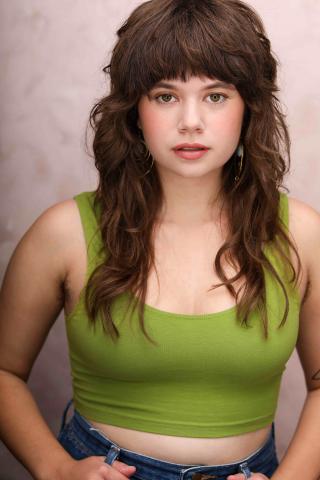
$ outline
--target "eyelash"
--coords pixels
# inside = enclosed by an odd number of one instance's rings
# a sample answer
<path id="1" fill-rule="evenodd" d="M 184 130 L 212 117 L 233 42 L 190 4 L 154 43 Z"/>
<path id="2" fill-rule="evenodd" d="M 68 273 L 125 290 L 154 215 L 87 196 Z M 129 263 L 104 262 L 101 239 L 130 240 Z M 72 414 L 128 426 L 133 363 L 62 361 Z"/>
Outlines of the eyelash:
<path id="1" fill-rule="evenodd" d="M 163 104 L 169 104 L 173 102 L 161 102 L 160 103 L 159 98 L 165 96 L 175 97 L 171 94 L 167 93 L 162 93 L 164 94 L 156 95 L 154 98 L 158 103 Z M 227 98 L 228 98 L 225 94 L 217 93 L 212 93 L 207 96 L 217 95 L 221 97 L 224 97 L 224 101 L 223 102 L 210 102 L 210 103 L 215 104 L 225 103 L 224 102 Z"/>

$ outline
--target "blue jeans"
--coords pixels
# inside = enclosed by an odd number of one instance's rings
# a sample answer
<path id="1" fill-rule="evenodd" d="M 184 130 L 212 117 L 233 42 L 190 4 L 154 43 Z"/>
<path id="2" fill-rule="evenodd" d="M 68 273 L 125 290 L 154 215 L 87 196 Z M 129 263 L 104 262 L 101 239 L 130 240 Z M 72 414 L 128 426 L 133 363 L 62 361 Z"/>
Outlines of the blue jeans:
<path id="1" fill-rule="evenodd" d="M 75 410 L 71 419 L 66 424 L 66 415 L 71 404 L 71 400 L 64 411 L 61 428 L 58 437 L 58 441 L 73 458 L 79 460 L 91 456 L 106 456 L 105 462 L 111 466 L 115 459 L 137 468 L 130 478 L 134 480 L 207 480 L 211 479 L 226 480 L 227 476 L 238 473 L 243 473 L 245 478 L 249 478 L 252 472 L 262 473 L 270 478 L 278 466 L 278 461 L 275 448 L 275 432 L 274 423 L 269 437 L 264 445 L 250 456 L 234 463 L 215 465 L 202 465 L 176 464 L 140 454 L 120 447 L 101 432 L 96 429 L 83 417 Z"/>

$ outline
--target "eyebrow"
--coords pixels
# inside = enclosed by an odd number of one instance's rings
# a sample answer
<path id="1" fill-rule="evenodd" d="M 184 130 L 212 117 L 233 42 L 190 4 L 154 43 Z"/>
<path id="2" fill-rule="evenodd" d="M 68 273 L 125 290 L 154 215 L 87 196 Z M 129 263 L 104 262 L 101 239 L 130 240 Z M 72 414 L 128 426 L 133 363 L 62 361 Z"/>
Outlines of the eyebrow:
<path id="1" fill-rule="evenodd" d="M 231 90 L 235 90 L 235 87 L 231 84 L 224 82 L 220 81 L 216 81 L 212 83 L 205 86 L 200 90 L 202 91 L 207 90 L 213 88 L 223 88 Z M 161 88 L 167 88 L 175 90 L 178 90 L 178 87 L 177 87 L 173 84 L 166 82 L 160 81 L 153 86 L 152 89 Z"/>

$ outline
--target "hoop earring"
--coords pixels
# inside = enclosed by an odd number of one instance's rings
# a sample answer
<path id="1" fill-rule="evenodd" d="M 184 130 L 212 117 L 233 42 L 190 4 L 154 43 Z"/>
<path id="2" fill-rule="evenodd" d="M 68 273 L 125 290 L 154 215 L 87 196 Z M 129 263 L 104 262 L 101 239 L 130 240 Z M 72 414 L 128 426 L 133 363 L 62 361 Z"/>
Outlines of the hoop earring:
<path id="1" fill-rule="evenodd" d="M 145 157 L 146 160 L 149 161 L 149 158 L 152 156 L 148 148 L 144 140 L 141 140 L 145 147 L 147 155 Z M 152 160 L 150 168 L 142 175 L 142 177 L 146 176 L 152 169 L 154 164 L 154 158 L 152 157 Z"/>
<path id="2" fill-rule="evenodd" d="M 244 149 L 244 147 L 242 143 L 240 144 L 239 145 L 236 154 L 237 157 L 240 158 L 239 166 L 238 167 L 238 171 L 235 177 L 234 178 L 235 183 L 237 183 L 239 181 L 243 168 Z"/>

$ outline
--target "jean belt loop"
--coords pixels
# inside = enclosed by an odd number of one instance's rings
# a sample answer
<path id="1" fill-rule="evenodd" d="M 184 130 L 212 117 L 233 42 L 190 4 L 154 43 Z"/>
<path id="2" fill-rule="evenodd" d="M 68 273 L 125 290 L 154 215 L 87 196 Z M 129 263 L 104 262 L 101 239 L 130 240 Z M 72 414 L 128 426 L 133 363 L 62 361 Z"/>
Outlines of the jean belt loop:
<path id="1" fill-rule="evenodd" d="M 65 408 L 63 413 L 61 425 L 60 430 L 61 432 L 64 427 L 66 423 L 66 419 L 68 411 L 70 407 L 73 402 L 73 399 L 70 399 L 67 404 Z"/>
<path id="2" fill-rule="evenodd" d="M 110 465 L 114 464 L 113 463 L 118 457 L 120 453 L 120 449 L 119 447 L 115 445 L 111 445 L 104 463 L 106 463 Z"/>
<path id="3" fill-rule="evenodd" d="M 249 468 L 247 462 L 245 462 L 240 464 L 239 468 L 244 475 L 246 480 L 252 476 Z"/>

